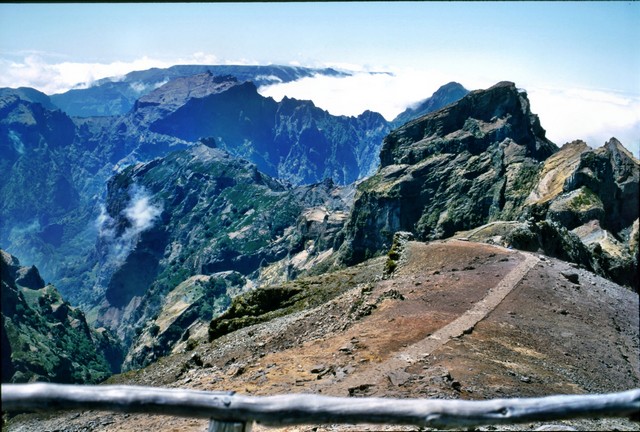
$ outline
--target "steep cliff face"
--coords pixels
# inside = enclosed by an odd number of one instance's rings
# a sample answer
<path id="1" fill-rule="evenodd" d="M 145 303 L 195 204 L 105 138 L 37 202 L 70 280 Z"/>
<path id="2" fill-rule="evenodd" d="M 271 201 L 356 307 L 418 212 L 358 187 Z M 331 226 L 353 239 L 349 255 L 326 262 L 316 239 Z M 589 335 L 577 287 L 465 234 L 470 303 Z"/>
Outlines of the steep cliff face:
<path id="1" fill-rule="evenodd" d="M 64 301 L 54 286 L 45 284 L 35 267 L 22 267 L 16 258 L 0 250 L 0 268 L 2 275 L 2 382 L 22 382 L 45 381 L 64 383 L 93 383 L 102 381 L 114 372 L 119 372 L 123 354 L 119 344 L 106 329 L 92 330 L 87 323 L 84 314 Z"/>
<path id="2" fill-rule="evenodd" d="M 383 138 L 390 130 L 387 121 L 378 113 L 366 112 L 357 117 L 335 116 L 315 106 L 312 102 L 286 98 L 279 102 L 261 96 L 252 82 L 240 82 L 232 76 L 218 77 L 209 74 L 203 74 L 174 80 L 142 98 L 136 103 L 133 116 L 148 126 L 151 131 L 189 141 L 197 141 L 203 137 L 233 155 L 250 160 L 262 171 L 274 177 L 285 179 L 295 184 L 310 184 L 329 178 L 340 184 L 348 184 L 369 174 L 377 163 L 377 156 Z"/>
<path id="3" fill-rule="evenodd" d="M 595 151 L 580 141 L 568 143 L 559 150 L 547 140 L 536 115 L 531 113 L 526 95 L 511 83 L 500 83 L 488 90 L 472 92 L 458 102 L 407 124 L 393 132 L 385 139 L 381 153 L 382 166 L 376 174 L 359 185 L 353 212 L 345 229 L 345 241 L 340 252 L 343 262 L 351 264 L 388 250 L 394 231 L 410 231 L 423 240 L 451 237 L 455 234 L 477 241 L 487 241 L 526 250 L 535 251 L 577 263 L 617 282 L 638 289 L 634 223 L 638 220 L 639 162 L 614 138 Z"/>
<path id="4" fill-rule="evenodd" d="M 389 134 L 384 141 L 380 156 L 381 166 L 377 173 L 359 185 L 352 215 L 346 229 L 346 240 L 343 246 L 343 258 L 346 263 L 356 263 L 389 247 L 395 231 L 412 231 L 419 239 L 426 240 L 448 237 L 457 231 L 471 228 L 493 220 L 517 218 L 521 213 L 526 199 L 534 185 L 543 161 L 558 149 L 547 139 L 536 115 L 531 113 L 526 93 L 517 89 L 513 83 L 502 82 L 487 90 L 472 92 L 459 101 L 440 110 L 410 122 Z"/>
<path id="5" fill-rule="evenodd" d="M 55 273 L 55 267 L 63 260 L 51 255 L 51 250 L 60 247 L 66 239 L 82 229 L 76 225 L 78 215 L 69 213 L 78 208 L 81 200 L 80 193 L 82 183 L 78 178 L 83 176 L 83 168 L 74 164 L 77 153 L 73 148 L 76 128 L 73 122 L 66 114 L 53 108 L 45 95 L 30 89 L 2 89 L 0 93 L 0 169 L 3 173 L 3 180 L 0 184 L 0 245 L 5 248 L 11 246 L 11 251 L 38 265 L 42 272 L 49 277 Z"/>

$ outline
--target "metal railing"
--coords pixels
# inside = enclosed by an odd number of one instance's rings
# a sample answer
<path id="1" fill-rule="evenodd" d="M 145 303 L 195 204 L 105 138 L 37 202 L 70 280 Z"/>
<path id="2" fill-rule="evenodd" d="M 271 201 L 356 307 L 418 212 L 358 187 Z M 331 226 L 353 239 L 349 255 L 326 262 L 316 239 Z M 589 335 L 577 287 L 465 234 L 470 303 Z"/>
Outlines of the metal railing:
<path id="1" fill-rule="evenodd" d="M 306 394 L 292 394 L 269 396 L 247 396 L 233 393 L 131 386 L 107 386 L 70 385 L 38 383 L 34 384 L 7 384 L 2 386 L 2 410 L 10 412 L 68 410 L 95 410 L 168 415 L 210 419 L 209 431 L 248 431 L 254 422 L 270 426 L 313 424 L 388 424 L 436 427 L 463 427 L 583 418 L 606 417 L 637 417 L 640 412 L 640 388 L 617 393 L 588 395 L 558 395 L 535 398 L 515 398 L 480 401 L 455 400 L 334 397 Z"/>

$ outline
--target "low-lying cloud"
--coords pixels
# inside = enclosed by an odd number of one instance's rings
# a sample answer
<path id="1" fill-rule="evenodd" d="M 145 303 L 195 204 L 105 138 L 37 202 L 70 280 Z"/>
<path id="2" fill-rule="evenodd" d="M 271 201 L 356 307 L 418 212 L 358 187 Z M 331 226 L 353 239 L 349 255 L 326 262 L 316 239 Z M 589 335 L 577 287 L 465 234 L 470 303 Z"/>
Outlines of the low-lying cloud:
<path id="1" fill-rule="evenodd" d="M 548 138 L 560 146 L 576 139 L 582 139 L 593 147 L 599 147 L 614 136 L 637 157 L 640 157 L 640 96 L 601 90 L 572 88 L 558 89 L 543 87 L 525 87 L 530 99 L 532 111 L 540 116 L 542 126 L 546 129 Z M 358 115 L 367 109 L 380 113 L 390 121 L 407 107 L 431 96 L 436 89 L 454 79 L 436 71 L 403 70 L 388 74 L 357 73 L 345 78 L 321 76 L 312 77 L 293 82 L 266 86 L 259 89 L 261 94 L 280 101 L 284 96 L 313 100 L 315 105 L 335 115 Z M 497 82 L 479 81 L 469 82 L 459 81 L 470 90 L 489 87 Z"/>
<path id="2" fill-rule="evenodd" d="M 198 52 L 188 57 L 168 60 L 155 59 L 146 56 L 130 61 L 119 61 L 108 63 L 70 62 L 53 62 L 46 60 L 44 56 L 37 54 L 30 54 L 18 60 L 11 60 L 7 58 L 0 58 L 0 87 L 32 87 L 49 95 L 65 92 L 71 89 L 87 88 L 99 79 L 110 78 L 115 81 L 132 71 L 154 68 L 166 68 L 178 64 L 216 64 L 220 61 L 215 55 Z"/>
<path id="3" fill-rule="evenodd" d="M 109 64 L 65 62 L 59 63 L 48 63 L 43 58 L 32 54 L 21 61 L 11 61 L 4 59 L 0 59 L 0 87 L 31 87 L 48 94 L 54 94 L 77 88 L 87 88 L 95 81 L 102 78 L 122 76 L 133 70 L 143 70 L 155 67 L 168 67 L 166 63 L 145 57 L 129 62 L 114 62 Z"/>
<path id="4" fill-rule="evenodd" d="M 528 89 L 532 110 L 539 115 L 542 126 L 547 130 L 547 137 L 559 145 L 578 139 L 582 139 L 592 147 L 598 147 L 602 145 L 612 137 L 616 138 L 637 157 L 640 157 L 640 96 L 622 94 L 609 91 L 572 88 L 567 89 L 535 88 Z"/>
<path id="5" fill-rule="evenodd" d="M 127 229 L 133 231 L 134 234 L 138 234 L 152 227 L 155 222 L 159 217 L 163 209 L 159 206 L 152 205 L 150 201 L 151 198 L 147 191 L 143 188 L 134 186 L 130 194 L 132 199 L 123 212 L 124 216 L 129 220 L 131 227 Z"/>
<path id="6" fill-rule="evenodd" d="M 270 96 L 277 100 L 281 100 L 285 96 L 314 101 L 315 105 L 324 109 L 335 115 L 344 115 L 353 116 L 358 115 L 367 110 L 378 112 L 383 115 L 386 119 L 391 120 L 409 106 L 429 96 L 441 85 L 447 83 L 446 79 L 438 74 L 433 74 L 427 80 L 424 73 L 416 71 L 406 71 L 398 73 L 383 73 L 355 72 L 351 76 L 337 77 L 318 75 L 291 82 L 260 87 L 259 92 L 264 96 Z"/>
<path id="7" fill-rule="evenodd" d="M 285 96 L 313 101 L 316 105 L 335 115 L 357 116 L 366 110 L 377 111 L 390 121 L 406 108 L 428 97 L 443 84 L 456 80 L 470 90 L 489 87 L 505 77 L 492 81 L 482 74 L 464 71 L 453 74 L 437 68 L 427 69 L 384 69 L 388 73 L 372 73 L 356 65 L 327 64 L 322 66 L 343 67 L 353 72 L 351 76 L 343 77 L 317 76 L 286 83 L 279 83 L 259 88 L 260 94 L 280 100 Z M 538 114 L 549 138 L 559 145 L 577 139 L 583 139 L 593 147 L 598 147 L 612 137 L 618 138 L 636 157 L 640 156 L 640 94 L 624 94 L 598 89 L 547 87 L 527 82 L 515 82 L 528 92 L 533 112 Z M 109 77 L 115 80 L 134 70 L 144 70 L 154 67 L 165 68 L 177 64 L 256 64 L 247 60 L 222 61 L 214 55 L 200 52 L 185 58 L 162 60 L 144 57 L 132 61 L 111 63 L 47 62 L 40 54 L 30 54 L 19 60 L 0 59 L 0 87 L 33 87 L 50 95 L 74 88 L 86 88 L 99 79 Z M 133 83 L 132 88 L 142 90 L 142 83 Z"/>
<path id="8" fill-rule="evenodd" d="M 105 259 L 105 263 L 115 266 L 123 263 L 138 241 L 142 233 L 153 227 L 159 218 L 163 209 L 161 204 L 156 204 L 152 203 L 150 195 L 146 189 L 140 186 L 134 185 L 129 191 L 130 200 L 126 208 L 122 211 L 120 216 L 126 218 L 128 225 L 122 233 L 118 236 L 116 233 L 117 220 L 108 214 L 105 207 L 101 205 L 101 211 L 96 221 L 99 236 L 103 243 L 107 248 Z"/>

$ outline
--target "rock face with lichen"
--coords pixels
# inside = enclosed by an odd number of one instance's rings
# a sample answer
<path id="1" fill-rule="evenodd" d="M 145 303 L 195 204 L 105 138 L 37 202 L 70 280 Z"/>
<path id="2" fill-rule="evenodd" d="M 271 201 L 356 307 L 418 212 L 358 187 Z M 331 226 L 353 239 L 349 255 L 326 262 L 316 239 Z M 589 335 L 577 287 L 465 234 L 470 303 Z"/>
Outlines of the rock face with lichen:
<path id="1" fill-rule="evenodd" d="M 395 231 L 411 231 L 420 239 L 425 240 L 449 237 L 457 231 L 471 228 L 495 220 L 515 218 L 521 214 L 524 203 L 532 188 L 543 161 L 557 151 L 557 147 L 546 138 L 537 116 L 531 113 L 526 93 L 517 89 L 513 83 L 502 82 L 485 91 L 474 91 L 456 103 L 410 122 L 391 133 L 385 138 L 381 152 L 381 168 L 359 186 L 352 216 L 347 226 L 343 260 L 348 263 L 359 262 L 390 246 Z"/>
<path id="2" fill-rule="evenodd" d="M 381 153 L 381 168 L 358 187 L 353 211 L 345 229 L 345 240 L 341 250 L 342 262 L 352 264 L 384 252 L 391 246 L 393 234 L 398 231 L 410 231 L 420 240 L 444 239 L 458 233 L 473 240 L 490 241 L 522 249 L 537 251 L 581 264 L 622 284 L 637 287 L 637 249 L 634 245 L 634 220 L 637 227 L 639 201 L 639 162 L 614 137 L 603 147 L 593 150 L 581 141 L 569 143 L 559 149 L 546 138 L 537 116 L 530 111 L 527 95 L 512 83 L 502 82 L 486 90 L 472 92 L 458 102 L 408 123 L 385 137 Z"/>
<path id="3" fill-rule="evenodd" d="M 537 226 L 544 224 L 564 228 L 566 237 L 571 236 L 581 241 L 576 243 L 582 250 L 580 259 L 570 259 L 625 285 L 638 287 L 638 252 L 634 242 L 637 231 L 640 190 L 639 186 L 640 174 L 640 162 L 613 137 L 602 147 L 593 150 L 583 142 L 577 141 L 565 145 L 553 156 L 546 161 L 539 175 L 540 180 L 527 199 L 526 209 Z"/>

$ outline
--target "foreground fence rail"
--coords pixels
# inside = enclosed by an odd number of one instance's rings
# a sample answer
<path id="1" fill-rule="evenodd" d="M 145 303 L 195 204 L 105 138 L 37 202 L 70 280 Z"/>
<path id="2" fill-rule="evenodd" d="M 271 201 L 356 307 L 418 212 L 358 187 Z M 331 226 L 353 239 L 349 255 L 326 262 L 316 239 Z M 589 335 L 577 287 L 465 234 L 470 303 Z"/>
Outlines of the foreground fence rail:
<path id="1" fill-rule="evenodd" d="M 211 419 L 209 431 L 235 430 L 240 431 L 249 430 L 254 421 L 269 426 L 312 424 L 390 424 L 440 427 L 473 426 L 596 417 L 637 417 L 640 412 L 640 388 L 618 393 L 594 395 L 562 395 L 534 398 L 517 398 L 480 401 L 421 399 L 361 398 L 334 397 L 305 394 L 293 394 L 270 396 L 247 396 L 232 393 L 131 386 L 93 386 L 34 383 L 2 385 L 2 410 L 10 412 L 68 410 L 94 410 L 167 415 Z"/>

